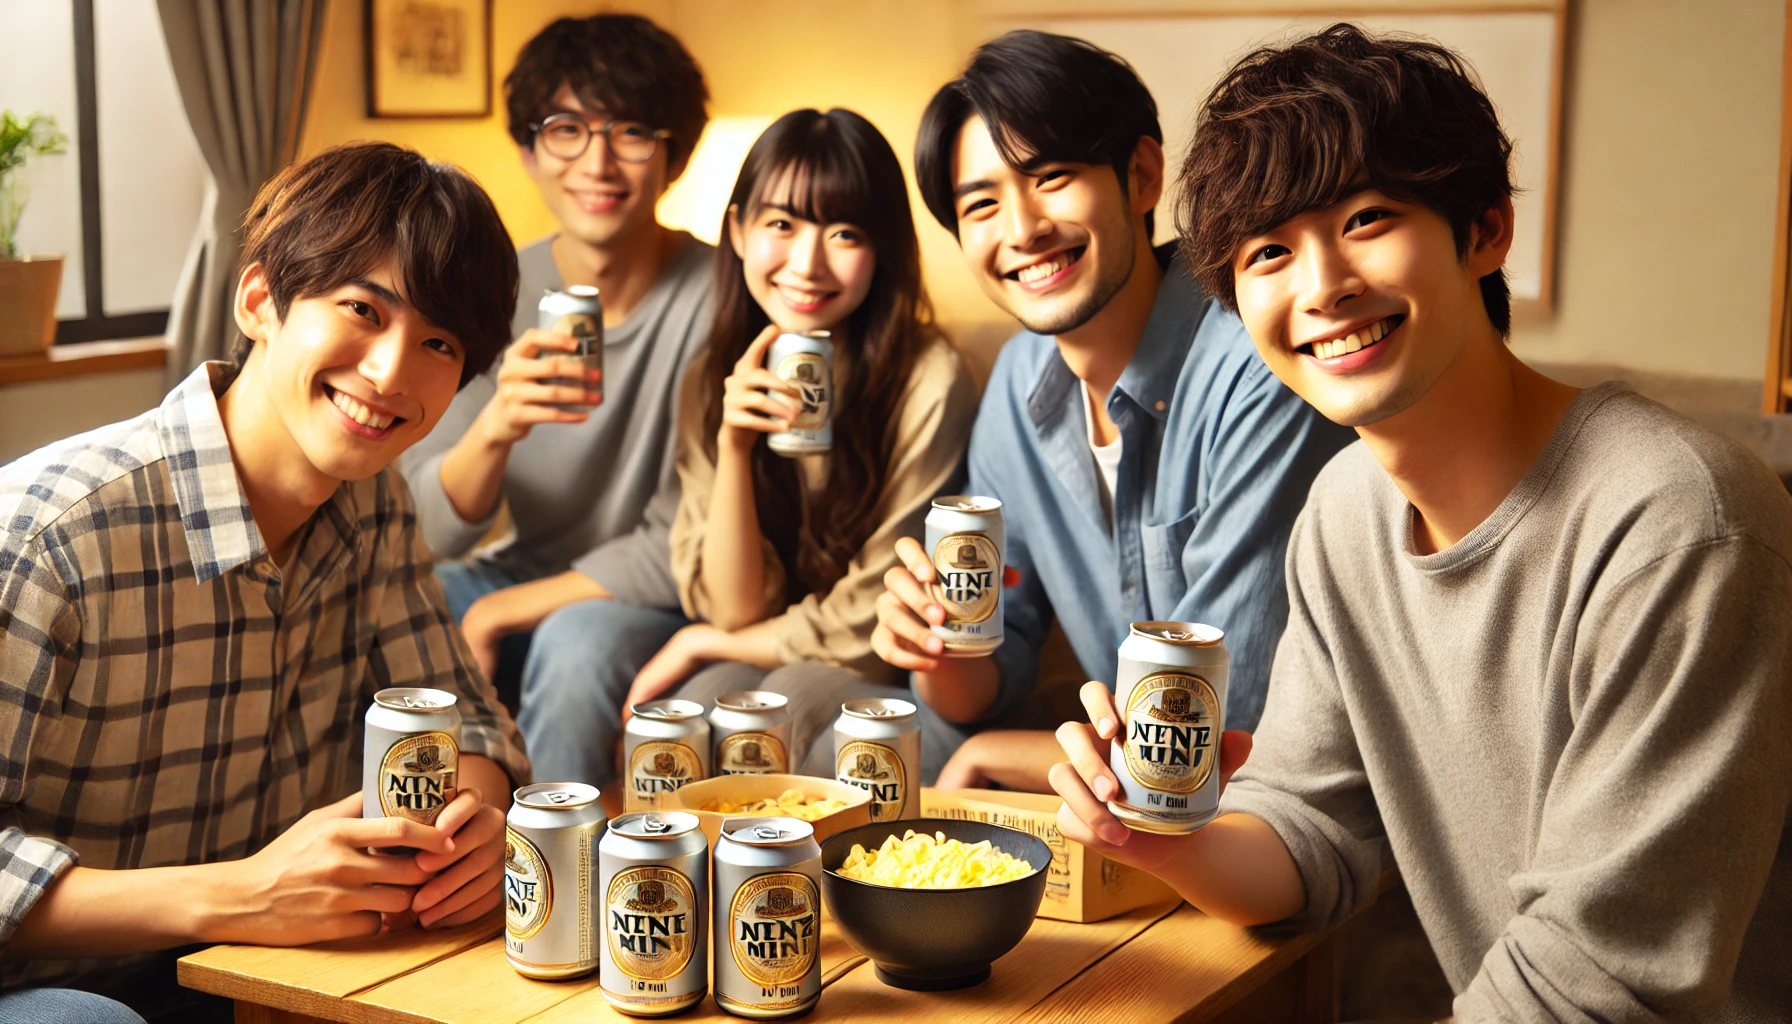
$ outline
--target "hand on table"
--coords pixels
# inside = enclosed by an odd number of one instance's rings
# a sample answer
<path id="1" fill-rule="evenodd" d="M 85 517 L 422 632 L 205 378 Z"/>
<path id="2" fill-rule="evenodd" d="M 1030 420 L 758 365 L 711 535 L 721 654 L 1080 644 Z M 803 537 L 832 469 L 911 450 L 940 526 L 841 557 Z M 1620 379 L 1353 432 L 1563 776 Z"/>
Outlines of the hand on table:
<path id="1" fill-rule="evenodd" d="M 429 880 L 430 871 L 419 864 L 419 857 L 372 854 L 367 848 L 411 847 L 436 855 L 450 849 L 448 835 L 430 826 L 400 818 L 362 819 L 360 792 L 307 814 L 262 850 L 244 859 L 218 865 L 217 883 L 208 889 L 216 904 L 203 915 L 202 938 L 209 942 L 288 946 L 373 934 L 382 931 L 382 915 L 397 915 L 409 910 L 417 888 Z"/>
<path id="2" fill-rule="evenodd" d="M 498 905 L 504 872 L 505 812 L 484 801 L 481 789 L 464 786 L 440 813 L 433 828 L 451 842 L 451 849 L 440 852 L 420 852 L 413 860 L 419 869 L 432 876 L 415 894 L 408 906 L 422 928 L 449 927 L 473 921 Z"/>
<path id="3" fill-rule="evenodd" d="M 945 611 L 933 595 L 932 588 L 936 575 L 931 560 L 919 542 L 905 536 L 896 541 L 895 550 L 899 563 L 885 572 L 884 579 L 886 590 L 876 600 L 877 622 L 872 635 L 872 649 L 885 662 L 897 668 L 911 671 L 932 672 L 939 670 L 944 654 L 944 642 L 931 631 L 931 626 L 945 624 Z M 1020 573 L 1011 566 L 1004 566 L 1003 581 L 1005 587 L 1013 587 L 1020 582 Z"/>
<path id="4" fill-rule="evenodd" d="M 1062 834 L 1116 861 L 1156 873 L 1192 835 L 1173 836 L 1134 831 L 1109 812 L 1106 803 L 1120 792 L 1120 784 L 1109 764 L 1111 744 L 1119 734 L 1121 720 L 1106 684 L 1092 681 L 1083 685 L 1080 695 L 1091 724 L 1066 722 L 1055 733 L 1068 761 L 1055 764 L 1048 773 L 1053 789 L 1065 800 L 1057 816 Z M 1220 792 L 1247 759 L 1252 745 L 1251 733 L 1229 729 L 1222 734 L 1220 746 Z"/>

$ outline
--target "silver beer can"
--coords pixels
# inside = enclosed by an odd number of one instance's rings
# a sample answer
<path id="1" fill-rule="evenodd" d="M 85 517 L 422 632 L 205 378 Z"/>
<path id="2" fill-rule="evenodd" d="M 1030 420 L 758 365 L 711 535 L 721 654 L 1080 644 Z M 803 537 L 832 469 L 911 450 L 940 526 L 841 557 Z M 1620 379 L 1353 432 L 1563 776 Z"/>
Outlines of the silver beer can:
<path id="1" fill-rule="evenodd" d="M 668 699 L 643 702 L 632 706 L 632 717 L 625 729 L 625 809 L 645 810 L 661 807 L 666 795 L 689 783 L 709 778 L 710 771 L 710 731 L 702 705 L 689 700 Z"/>
<path id="2" fill-rule="evenodd" d="M 761 1019 L 792 1017 L 808 1012 L 818 1001 L 821 989 L 820 939 L 821 875 L 820 849 L 810 823 L 787 817 L 730 818 L 723 822 L 714 855 L 714 994 L 721 1009 L 737 1016 Z"/>
<path id="3" fill-rule="evenodd" d="M 1216 817 L 1219 794 L 1218 762 L 1228 686 L 1229 657 L 1220 628 L 1198 623 L 1138 622 L 1120 647 L 1116 677 L 1116 706 L 1121 719 L 1121 738 L 1110 747 L 1110 764 L 1121 785 L 1121 794 L 1107 805 L 1116 817 L 1133 829 L 1162 834 L 1183 834 L 1195 831 Z"/>
<path id="4" fill-rule="evenodd" d="M 402 817 L 427 825 L 433 824 L 440 812 L 456 795 L 461 717 L 453 694 L 437 689 L 408 687 L 380 689 L 366 715 L 363 781 L 363 818 Z M 412 848 L 387 847 L 375 851 L 396 856 L 416 853 Z"/>
<path id="5" fill-rule="evenodd" d="M 782 333 L 771 345 L 767 355 L 767 366 L 775 375 L 797 387 L 799 394 L 793 401 L 797 404 L 790 431 L 770 433 L 767 444 L 773 451 L 788 458 L 830 451 L 832 443 L 832 424 L 834 348 L 828 330 L 800 333 Z"/>
<path id="6" fill-rule="evenodd" d="M 1000 500 L 988 497 L 962 495 L 936 498 L 925 521 L 925 547 L 937 577 L 930 591 L 945 613 L 945 622 L 930 628 L 943 642 L 946 657 L 973 657 L 987 655 L 1002 644 L 1004 636 L 1003 564 L 1005 540 Z"/>
<path id="7" fill-rule="evenodd" d="M 572 354 L 582 361 L 588 370 L 602 371 L 604 338 L 603 309 L 597 287 L 585 285 L 572 285 L 561 291 L 546 290 L 538 306 L 538 327 L 543 331 L 570 336 L 578 343 L 578 350 Z M 550 378 L 543 383 L 585 388 L 602 395 L 602 382 L 593 387 L 584 381 L 565 378 Z M 564 406 L 568 411 L 581 412 L 589 411 L 587 406 Z"/>
<path id="8" fill-rule="evenodd" d="M 761 773 L 786 773 L 790 771 L 789 748 L 790 718 L 786 696 L 768 691 L 737 691 L 718 697 L 709 717 L 713 746 L 712 766 L 714 775 Z"/>
<path id="9" fill-rule="evenodd" d="M 600 988 L 604 997 L 617 1010 L 635 1016 L 664 1016 L 680 1012 L 700 1002 L 708 990 L 709 949 L 706 940 L 709 847 L 696 815 L 682 812 L 641 812 L 615 818 L 598 847 L 600 874 L 596 898 L 601 899 L 602 926 Z"/>
<path id="10" fill-rule="evenodd" d="M 914 703 L 894 698 L 868 698 L 845 702 L 834 726 L 834 747 L 837 781 L 863 789 L 871 794 L 870 815 L 872 822 L 920 817 L 920 727 Z"/>
<path id="11" fill-rule="evenodd" d="M 507 819 L 504 865 L 505 946 L 508 962 L 523 976 L 550 980 L 585 975 L 598 967 L 591 889 L 592 871 L 605 821 L 597 787 L 579 783 L 541 783 L 517 789 Z"/>

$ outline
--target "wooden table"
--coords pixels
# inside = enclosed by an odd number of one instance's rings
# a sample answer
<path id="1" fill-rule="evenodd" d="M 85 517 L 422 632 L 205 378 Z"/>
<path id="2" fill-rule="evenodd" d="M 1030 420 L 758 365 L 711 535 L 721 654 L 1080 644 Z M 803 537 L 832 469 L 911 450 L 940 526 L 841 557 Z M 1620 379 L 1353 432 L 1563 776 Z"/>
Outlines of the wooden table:
<path id="1" fill-rule="evenodd" d="M 1019 947 L 994 964 L 991 980 L 970 989 L 940 993 L 909 992 L 883 985 L 866 959 L 848 946 L 824 916 L 823 994 L 811 1021 L 995 1024 L 1010 1021 L 1142 1022 L 1163 1020 L 1328 1022 L 1334 1020 L 1336 995 L 1326 935 L 1274 938 L 1212 920 L 1184 904 L 1166 904 L 1090 925 L 1038 919 Z M 471 925 L 443 932 L 415 932 L 290 949 L 219 945 L 180 960 L 179 977 L 183 985 L 236 1000 L 237 1024 L 306 1024 L 319 1020 L 368 1024 L 550 1024 L 633 1020 L 611 1010 L 598 990 L 596 975 L 568 982 L 537 982 L 518 975 L 505 961 L 499 914 Z M 678 1021 L 734 1021 L 708 999 Z"/>

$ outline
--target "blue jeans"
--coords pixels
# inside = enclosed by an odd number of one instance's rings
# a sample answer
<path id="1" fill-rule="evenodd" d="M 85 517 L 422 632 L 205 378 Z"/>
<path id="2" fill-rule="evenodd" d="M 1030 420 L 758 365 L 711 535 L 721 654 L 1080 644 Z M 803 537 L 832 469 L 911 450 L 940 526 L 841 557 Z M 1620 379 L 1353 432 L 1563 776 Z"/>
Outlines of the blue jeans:
<path id="1" fill-rule="evenodd" d="M 615 779 L 615 748 L 621 734 L 620 707 L 636 674 L 688 620 L 678 610 L 638 607 L 619 601 L 605 599 L 576 602 L 550 613 L 532 633 L 505 638 L 510 647 L 500 649 L 498 677 L 505 677 L 507 656 L 515 663 L 519 687 L 517 720 L 538 781 L 577 781 L 605 787 Z M 518 582 L 500 570 L 476 562 L 443 564 L 436 566 L 457 623 L 476 598 Z"/>
<path id="2" fill-rule="evenodd" d="M 39 988 L 0 992 L 0 1024 L 144 1024 L 143 1018 L 124 1005 L 106 997 L 74 989 Z"/>

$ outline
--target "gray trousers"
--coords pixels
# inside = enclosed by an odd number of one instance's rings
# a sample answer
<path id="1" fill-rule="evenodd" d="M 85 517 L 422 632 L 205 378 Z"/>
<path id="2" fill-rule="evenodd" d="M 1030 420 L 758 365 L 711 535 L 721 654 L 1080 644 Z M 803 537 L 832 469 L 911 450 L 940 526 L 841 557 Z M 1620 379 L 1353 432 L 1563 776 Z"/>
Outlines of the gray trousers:
<path id="1" fill-rule="evenodd" d="M 790 756 L 795 773 L 830 778 L 834 777 L 832 727 L 845 701 L 866 698 L 897 698 L 916 704 L 921 728 L 921 784 L 932 785 L 946 761 L 967 736 L 966 732 L 942 719 L 904 687 L 870 682 L 851 670 L 823 663 L 803 662 L 768 670 L 740 662 L 717 662 L 702 668 L 670 696 L 697 701 L 711 708 L 717 697 L 739 690 L 766 690 L 786 696 L 791 718 Z"/>

